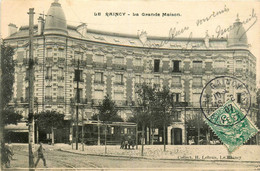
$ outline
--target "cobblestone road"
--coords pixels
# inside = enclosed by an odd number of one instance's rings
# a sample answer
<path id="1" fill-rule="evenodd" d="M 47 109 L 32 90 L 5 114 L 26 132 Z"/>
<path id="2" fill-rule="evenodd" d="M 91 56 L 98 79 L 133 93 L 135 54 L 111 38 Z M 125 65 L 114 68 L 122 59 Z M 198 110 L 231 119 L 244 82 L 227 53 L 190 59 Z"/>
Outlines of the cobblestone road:
<path id="1" fill-rule="evenodd" d="M 105 168 L 115 170 L 114 168 L 131 168 L 155 168 L 156 171 L 159 168 L 174 168 L 178 170 L 181 169 L 185 169 L 189 170 L 194 169 L 215 169 L 213 168 L 222 169 L 230 169 L 251 170 L 256 169 L 259 163 L 242 162 L 223 162 L 201 161 L 190 161 L 168 160 L 160 160 L 144 159 L 121 157 L 116 157 L 96 156 L 80 154 L 75 154 L 57 150 L 58 149 L 46 148 L 45 155 L 47 163 L 48 169 L 53 168 L 65 168 L 75 170 L 80 168 L 82 169 L 86 168 L 91 169 L 96 169 Z M 19 170 L 20 171 L 29 169 L 20 169 L 28 167 L 28 153 L 26 148 L 14 148 L 14 159 L 11 163 L 11 168 L 5 170 Z M 42 168 L 46 170 L 43 165 L 43 161 L 40 161 L 37 167 L 38 169 Z"/>

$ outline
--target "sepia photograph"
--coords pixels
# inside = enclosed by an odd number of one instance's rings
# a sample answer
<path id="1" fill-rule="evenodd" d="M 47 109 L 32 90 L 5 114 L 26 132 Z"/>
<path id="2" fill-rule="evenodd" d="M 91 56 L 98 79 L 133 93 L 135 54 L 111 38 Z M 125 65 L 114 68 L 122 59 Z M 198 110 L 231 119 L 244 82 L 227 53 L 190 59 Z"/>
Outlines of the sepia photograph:
<path id="1" fill-rule="evenodd" d="M 186 170 L 260 170 L 260 30 L 258 18 L 260 14 L 260 1 L 256 0 L 219 1 L 211 0 L 197 1 L 171 0 L 99 0 L 1 0 L 0 5 L 0 43 L 1 47 L 0 94 L 0 112 L 1 170 L 19 171 L 54 170 L 60 171 L 67 170 Z"/>

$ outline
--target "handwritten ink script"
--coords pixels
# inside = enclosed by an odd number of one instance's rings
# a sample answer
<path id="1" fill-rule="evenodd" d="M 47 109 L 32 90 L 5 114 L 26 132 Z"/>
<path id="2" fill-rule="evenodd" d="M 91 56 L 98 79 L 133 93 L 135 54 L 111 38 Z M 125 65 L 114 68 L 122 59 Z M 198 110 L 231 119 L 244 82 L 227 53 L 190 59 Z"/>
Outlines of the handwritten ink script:
<path id="1" fill-rule="evenodd" d="M 216 34 L 217 34 L 217 38 L 223 35 L 228 32 L 229 32 L 237 27 L 242 27 L 242 25 L 230 25 L 229 27 L 225 28 L 222 29 L 220 25 L 218 25 L 215 30 Z M 244 24 L 244 25 L 248 23 L 252 20 L 254 20 L 254 21 L 244 33 L 244 34 L 241 35 L 241 37 L 255 24 L 257 20 L 257 16 L 254 10 L 255 9 L 252 9 L 252 13 L 248 16 L 250 17 L 248 18 L 243 21 L 242 20 L 242 24 Z M 238 29 L 239 31 L 239 28 Z"/>
<path id="2" fill-rule="evenodd" d="M 191 31 L 190 30 L 190 26 L 183 26 L 185 27 L 178 28 L 176 27 L 170 28 L 168 35 L 168 39 L 155 43 L 149 40 L 145 41 L 147 42 L 142 42 L 142 43 L 144 47 L 153 48 L 158 48 L 162 47 L 167 44 L 171 41 L 175 39 L 177 37 L 189 31 L 190 31 L 187 41 L 185 45 L 184 46 L 180 46 L 182 50 L 192 50 L 193 46 L 193 45 L 190 44 L 193 37 L 193 32 Z M 196 20 L 195 26 L 199 27 L 205 23 L 219 16 L 229 12 L 229 9 L 225 4 L 224 9 L 215 12 L 214 10 L 208 17 Z M 256 22 L 257 20 L 257 16 L 254 10 L 253 8 L 251 13 L 248 18 L 241 22 L 245 25 L 247 24 L 251 21 L 254 20 L 254 21 L 245 31 L 241 36 L 240 38 L 248 31 L 249 31 Z M 224 34 L 230 31 L 236 27 L 233 25 L 231 25 L 227 28 L 222 29 L 220 25 L 218 25 L 215 31 L 216 33 L 215 37 L 216 36 L 218 38 L 222 36 Z M 241 27 L 242 25 L 238 26 Z"/>

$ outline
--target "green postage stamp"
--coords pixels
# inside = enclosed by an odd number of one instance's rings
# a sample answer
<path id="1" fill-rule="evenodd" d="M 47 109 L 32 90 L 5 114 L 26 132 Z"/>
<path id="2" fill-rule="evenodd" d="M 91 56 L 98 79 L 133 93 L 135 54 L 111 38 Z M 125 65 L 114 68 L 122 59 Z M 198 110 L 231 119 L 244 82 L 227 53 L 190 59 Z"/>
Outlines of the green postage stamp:
<path id="1" fill-rule="evenodd" d="M 237 104 L 230 100 L 226 102 L 223 106 L 219 108 L 215 111 L 209 116 L 209 120 L 205 119 L 206 122 L 221 140 L 226 146 L 230 152 L 232 152 L 244 143 L 250 138 L 256 134 L 259 130 L 258 129 L 248 118 L 249 117 L 243 117 L 245 116 L 239 108 Z"/>

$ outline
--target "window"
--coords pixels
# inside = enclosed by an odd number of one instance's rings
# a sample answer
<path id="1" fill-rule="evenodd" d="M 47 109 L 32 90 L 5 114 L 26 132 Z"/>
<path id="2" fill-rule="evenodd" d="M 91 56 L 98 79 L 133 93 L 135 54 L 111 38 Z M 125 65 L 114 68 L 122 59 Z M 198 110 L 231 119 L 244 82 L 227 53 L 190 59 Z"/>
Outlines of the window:
<path id="1" fill-rule="evenodd" d="M 60 97 L 64 97 L 64 88 L 62 87 L 58 87 L 58 92 L 57 96 Z"/>
<path id="2" fill-rule="evenodd" d="M 23 63 L 24 53 L 24 52 L 17 52 L 17 62 L 21 63 L 22 61 Z"/>
<path id="3" fill-rule="evenodd" d="M 116 74 L 115 77 L 115 82 L 118 84 L 123 84 L 123 74 Z"/>
<path id="4" fill-rule="evenodd" d="M 180 72 L 180 61 L 174 60 L 173 63 L 173 72 Z"/>
<path id="5" fill-rule="evenodd" d="M 83 74 L 82 70 L 75 70 L 74 82 L 75 81 L 83 81 Z"/>
<path id="6" fill-rule="evenodd" d="M 174 93 L 173 99 L 174 97 L 173 101 L 174 99 L 174 102 L 180 102 L 180 93 Z"/>
<path id="7" fill-rule="evenodd" d="M 46 79 L 51 79 L 52 77 L 52 68 L 51 67 L 47 67 L 46 70 Z"/>
<path id="8" fill-rule="evenodd" d="M 30 70 L 28 69 L 26 69 L 26 75 L 25 80 L 29 80 L 29 78 L 30 72 L 29 74 Z"/>
<path id="9" fill-rule="evenodd" d="M 200 77 L 194 77 L 193 80 L 193 86 L 202 86 L 202 78 Z"/>
<path id="10" fill-rule="evenodd" d="M 135 79 L 135 83 L 140 84 L 141 84 L 141 76 L 140 75 L 136 75 Z"/>
<path id="11" fill-rule="evenodd" d="M 78 91 L 79 95 L 78 93 L 79 97 L 77 95 L 77 89 L 75 88 L 74 90 L 75 94 L 74 98 L 75 96 L 75 100 L 77 103 L 77 98 L 79 98 L 80 102 L 83 97 L 83 90 L 82 89 L 78 89 Z"/>
<path id="12" fill-rule="evenodd" d="M 194 93 L 192 97 L 193 106 L 199 106 L 200 105 L 199 102 L 200 98 L 200 94 L 198 93 Z"/>
<path id="13" fill-rule="evenodd" d="M 179 76 L 174 76 L 172 79 L 172 84 L 176 86 L 177 85 L 181 85 L 181 77 Z"/>
<path id="14" fill-rule="evenodd" d="M 25 93 L 25 98 L 28 102 L 29 98 L 29 87 L 26 87 L 26 93 L 25 91 L 26 95 Z"/>
<path id="15" fill-rule="evenodd" d="M 193 71 L 196 73 L 201 73 L 202 71 L 202 61 L 193 61 Z"/>
<path id="16" fill-rule="evenodd" d="M 122 57 L 115 57 L 114 62 L 116 64 L 118 64 L 123 65 L 124 63 L 124 58 Z"/>
<path id="17" fill-rule="evenodd" d="M 52 57 L 52 49 L 51 48 L 47 48 L 47 57 Z"/>
<path id="18" fill-rule="evenodd" d="M 64 79 L 63 74 L 63 69 L 64 68 L 60 67 L 58 69 L 58 79 L 62 79 L 63 80 Z"/>
<path id="19" fill-rule="evenodd" d="M 95 78 L 94 82 L 97 83 L 103 83 L 103 73 L 101 72 L 96 72 L 95 74 Z"/>
<path id="20" fill-rule="evenodd" d="M 236 67 L 238 68 L 242 68 L 242 60 L 236 60 Z"/>
<path id="21" fill-rule="evenodd" d="M 124 95 L 123 91 L 115 91 L 114 94 L 114 100 L 124 100 Z"/>
<path id="22" fill-rule="evenodd" d="M 215 68 L 224 68 L 225 66 L 225 61 L 215 61 Z"/>
<path id="23" fill-rule="evenodd" d="M 103 91 L 104 90 L 95 90 L 94 95 L 94 99 L 97 99 L 102 100 L 104 98 Z"/>
<path id="24" fill-rule="evenodd" d="M 63 58 L 64 56 L 64 49 L 59 49 L 59 57 Z"/>
<path id="25" fill-rule="evenodd" d="M 142 65 L 141 62 L 141 58 L 135 58 L 134 61 L 134 65 L 137 66 L 141 66 Z"/>
<path id="26" fill-rule="evenodd" d="M 237 93 L 237 103 L 241 103 L 241 93 Z"/>
<path id="27" fill-rule="evenodd" d="M 103 63 L 104 61 L 104 56 L 98 55 L 97 54 L 94 58 L 94 61 L 99 63 Z"/>
<path id="28" fill-rule="evenodd" d="M 75 57 L 76 63 L 79 59 L 79 61 L 83 60 L 83 53 L 77 52 L 75 52 Z"/>
<path id="29" fill-rule="evenodd" d="M 46 90 L 45 94 L 47 97 L 51 97 L 51 86 L 46 86 L 46 89 L 45 92 Z"/>
<path id="30" fill-rule="evenodd" d="M 160 77 L 159 76 L 155 76 L 154 79 L 154 84 L 159 85 L 160 83 Z"/>
<path id="31" fill-rule="evenodd" d="M 175 113 L 174 117 L 175 121 L 181 121 L 181 111 L 175 111 L 174 115 Z"/>
<path id="32" fill-rule="evenodd" d="M 156 60 L 158 59 L 154 60 L 154 72 L 159 72 L 160 64 L 160 60 Z"/>

